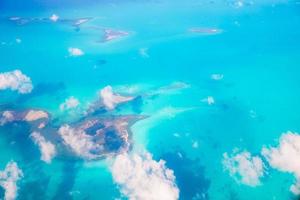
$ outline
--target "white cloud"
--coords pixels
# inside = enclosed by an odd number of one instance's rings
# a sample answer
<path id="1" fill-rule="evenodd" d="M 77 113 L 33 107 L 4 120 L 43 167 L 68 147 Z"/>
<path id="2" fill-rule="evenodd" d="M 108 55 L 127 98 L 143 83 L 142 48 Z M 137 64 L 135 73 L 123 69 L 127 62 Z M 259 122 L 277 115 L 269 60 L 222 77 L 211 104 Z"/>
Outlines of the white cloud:
<path id="1" fill-rule="evenodd" d="M 80 104 L 79 100 L 72 96 L 70 97 L 69 98 L 65 100 L 65 102 L 60 105 L 60 110 L 68 110 L 74 108 L 75 108 Z"/>
<path id="2" fill-rule="evenodd" d="M 126 196 L 131 200 L 155 200 L 159 199 L 168 200 L 175 200 L 179 198 L 179 190 L 175 182 L 175 177 L 172 170 L 168 169 L 165 165 L 165 161 L 162 160 L 158 161 L 153 160 L 152 155 L 148 153 L 145 153 L 140 155 L 138 154 L 128 155 L 130 154 L 122 154 L 117 156 L 112 166 L 112 171 L 113 177 L 115 182 L 120 186 L 122 194 Z"/>
<path id="3" fill-rule="evenodd" d="M 300 195 L 300 180 L 298 179 L 297 179 L 295 184 L 291 185 L 290 190 L 294 195 Z"/>
<path id="4" fill-rule="evenodd" d="M 71 48 L 68 48 L 69 55 L 72 56 L 80 56 L 84 55 L 84 53 L 81 49 L 77 48 L 69 47 Z"/>
<path id="5" fill-rule="evenodd" d="M 54 22 L 56 22 L 59 18 L 59 16 L 55 14 L 52 14 L 52 15 L 49 19 Z"/>
<path id="6" fill-rule="evenodd" d="M 212 74 L 211 77 L 211 79 L 218 81 L 218 80 L 222 80 L 224 77 L 224 75 L 222 74 Z"/>
<path id="7" fill-rule="evenodd" d="M 267 160 L 272 167 L 284 172 L 288 172 L 294 174 L 295 177 L 297 181 L 295 185 L 292 185 L 290 189 L 294 193 L 298 195 L 300 194 L 300 135 L 296 133 L 288 132 L 283 134 L 280 138 L 279 142 L 279 146 L 275 147 L 271 147 L 269 148 L 265 147 L 261 150 L 263 155 Z"/>
<path id="8" fill-rule="evenodd" d="M 47 141 L 46 140 L 41 134 L 37 132 L 34 132 L 30 135 L 35 144 L 37 144 L 38 145 L 41 152 L 41 160 L 42 160 L 47 163 L 51 163 L 51 161 L 56 154 L 56 149 L 54 145 L 51 142 Z"/>
<path id="9" fill-rule="evenodd" d="M 290 132 L 286 132 L 288 133 L 283 134 L 280 139 L 279 145 L 278 147 L 274 147 L 268 148 L 264 147 L 262 150 L 262 154 L 266 157 L 271 166 L 282 171 L 293 173 L 298 176 L 300 177 L 300 135 Z"/>
<path id="10" fill-rule="evenodd" d="M 78 19 L 74 24 L 76 26 L 82 25 L 83 24 L 91 20 L 89 19 L 91 18 L 80 18 L 82 19 Z"/>
<path id="11" fill-rule="evenodd" d="M 3 125 L 7 123 L 7 122 L 11 122 L 15 120 L 15 119 L 14 115 L 12 111 L 4 111 L 2 114 L 1 118 L 0 116 L 0 125 Z"/>
<path id="12" fill-rule="evenodd" d="M 25 121 L 34 121 L 45 118 L 48 119 L 48 113 L 44 112 L 46 111 L 36 110 L 31 110 L 29 111 L 28 111 L 24 118 Z"/>
<path id="13" fill-rule="evenodd" d="M 10 89 L 14 91 L 16 90 L 20 93 L 22 94 L 29 93 L 32 91 L 33 87 L 31 80 L 28 76 L 24 75 L 20 70 L 15 70 L 8 72 L 0 73 L 0 90 Z"/>
<path id="14" fill-rule="evenodd" d="M 235 151 L 231 156 L 226 153 L 223 154 L 223 165 L 225 170 L 229 171 L 230 175 L 236 179 L 237 181 L 242 183 L 246 185 L 254 187 L 260 184 L 260 178 L 264 176 L 264 166 L 263 162 L 260 157 L 256 156 L 252 156 L 249 152 L 245 151 L 239 153 Z"/>
<path id="15" fill-rule="evenodd" d="M 88 135 L 82 130 L 73 128 L 68 125 L 65 125 L 61 127 L 60 128 L 58 132 L 64 141 L 65 145 L 66 145 L 71 148 L 71 150 L 79 156 L 86 159 L 92 159 L 96 158 L 97 155 L 93 154 L 93 152 L 101 151 L 104 147 L 100 145 L 93 141 L 93 137 L 89 135 Z"/>
<path id="16" fill-rule="evenodd" d="M 12 200 L 16 199 L 17 195 L 17 189 L 18 191 L 17 183 L 23 176 L 22 170 L 18 168 L 18 166 L 16 162 L 10 161 L 6 166 L 6 168 L 2 171 L 0 171 L 0 185 L 5 191 L 5 197 L 4 195 L 5 200 Z"/>
<path id="17" fill-rule="evenodd" d="M 123 96 L 114 93 L 111 86 L 105 86 L 100 92 L 100 96 L 102 99 L 102 101 L 106 108 L 110 109 L 114 109 L 116 105 L 120 104 L 121 103 L 129 101 L 133 99 L 134 98 L 129 96 L 127 97 Z"/>

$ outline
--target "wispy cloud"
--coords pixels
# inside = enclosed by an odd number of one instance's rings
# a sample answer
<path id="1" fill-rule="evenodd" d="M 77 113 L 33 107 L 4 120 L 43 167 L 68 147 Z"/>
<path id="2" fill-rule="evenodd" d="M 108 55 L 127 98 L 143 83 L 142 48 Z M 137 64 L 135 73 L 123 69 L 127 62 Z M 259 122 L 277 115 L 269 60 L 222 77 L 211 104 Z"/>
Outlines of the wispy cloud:
<path id="1" fill-rule="evenodd" d="M 72 109 L 77 107 L 80 103 L 79 100 L 72 96 L 68 98 L 67 98 L 64 103 L 63 102 L 60 106 L 60 110 L 62 110 L 60 111 Z"/>
<path id="2" fill-rule="evenodd" d="M 17 187 L 17 182 L 23 177 L 23 173 L 21 169 L 20 170 L 16 162 L 12 161 L 10 161 L 6 166 L 6 168 L 2 171 L 0 171 L 0 186 L 4 189 L 5 193 L 4 197 L 5 199 L 6 200 L 12 200 L 16 199 L 17 195 L 18 185 Z"/>
<path id="3" fill-rule="evenodd" d="M 0 125 L 3 125 L 9 122 L 11 122 L 15 120 L 15 119 L 14 115 L 12 111 L 4 111 L 2 114 L 2 116 L 0 116 Z"/>
<path id="4" fill-rule="evenodd" d="M 30 136 L 34 142 L 34 143 L 38 145 L 41 153 L 41 160 L 42 160 L 47 163 L 51 163 L 51 162 L 53 158 L 56 154 L 56 150 L 55 146 L 51 142 L 46 140 L 39 132 L 33 132 Z"/>

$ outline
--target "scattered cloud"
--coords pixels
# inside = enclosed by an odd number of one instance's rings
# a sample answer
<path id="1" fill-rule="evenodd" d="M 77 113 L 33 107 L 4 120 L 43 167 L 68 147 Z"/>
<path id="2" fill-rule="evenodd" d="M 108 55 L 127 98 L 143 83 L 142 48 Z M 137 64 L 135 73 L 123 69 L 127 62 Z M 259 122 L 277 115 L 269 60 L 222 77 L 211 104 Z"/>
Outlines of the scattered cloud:
<path id="1" fill-rule="evenodd" d="M 2 114 L 1 118 L 0 116 L 0 126 L 1 126 L 9 122 L 14 121 L 15 118 L 13 112 L 11 111 L 4 111 Z"/>
<path id="2" fill-rule="evenodd" d="M 294 175 L 296 179 L 296 184 L 291 186 L 290 190 L 296 195 L 300 195 L 300 136 L 298 133 L 294 133 L 289 131 L 289 132 L 285 133 L 280 137 L 279 144 L 277 147 L 269 147 L 271 148 L 264 147 L 262 150 L 262 154 L 267 160 L 272 167 L 280 171 L 287 172 L 294 174 Z"/>
<path id="3" fill-rule="evenodd" d="M 69 98 L 65 100 L 65 102 L 60 105 L 60 109 L 61 111 L 66 110 L 72 109 L 77 107 L 80 103 L 79 100 L 72 96 L 70 97 Z"/>
<path id="4" fill-rule="evenodd" d="M 38 145 L 41 153 L 41 160 L 42 160 L 47 163 L 51 163 L 51 162 L 53 158 L 56 154 L 56 150 L 55 145 L 45 139 L 39 132 L 33 132 L 30 136 L 34 142 L 34 143 Z"/>
<path id="5" fill-rule="evenodd" d="M 22 94 L 29 93 L 32 91 L 33 87 L 31 80 L 28 76 L 24 75 L 20 70 L 16 70 L 8 72 L 0 73 L 0 90 L 4 90 L 9 89 L 14 91 L 16 90 L 20 93 Z"/>
<path id="6" fill-rule="evenodd" d="M 261 153 L 271 167 L 283 172 L 285 172 L 293 174 L 295 178 L 295 183 L 291 185 L 290 190 L 294 195 L 300 195 L 300 134 L 289 131 L 281 135 L 278 146 L 274 147 L 263 147 Z M 230 175 L 234 177 L 239 181 L 247 185 L 254 186 L 260 184 L 260 179 L 264 174 L 264 164 L 259 156 L 253 157 L 250 153 L 246 151 L 239 153 L 238 154 L 236 150 L 233 155 L 229 156 L 226 152 L 223 156 L 224 157 L 223 162 L 224 168 L 229 171 Z"/>
<path id="7" fill-rule="evenodd" d="M 55 14 L 52 14 L 50 18 L 49 19 L 54 22 L 56 22 L 59 18 L 59 16 Z"/>
<path id="8" fill-rule="evenodd" d="M 61 126 L 58 132 L 59 134 L 62 138 L 64 142 L 64 144 L 71 148 L 71 150 L 79 156 L 86 159 L 93 159 L 97 156 L 96 155 L 92 153 L 95 152 L 103 150 L 103 146 L 100 145 L 93 141 L 93 137 L 87 134 L 82 130 L 73 128 L 68 125 Z"/>
<path id="9" fill-rule="evenodd" d="M 251 155 L 250 152 L 246 151 L 241 152 L 235 151 L 231 156 L 226 153 L 223 154 L 223 165 L 225 170 L 229 171 L 229 174 L 237 180 L 237 181 L 242 183 L 246 185 L 254 187 L 255 186 L 260 185 L 260 178 L 264 176 L 264 166 L 263 162 L 260 157 Z"/>
<path id="10" fill-rule="evenodd" d="M 212 80 L 217 80 L 215 81 L 221 80 L 225 77 L 224 76 L 223 74 L 212 74 L 211 77 Z"/>
<path id="11" fill-rule="evenodd" d="M 6 168 L 2 171 L 0 171 L 0 185 L 4 190 L 5 191 L 4 198 L 6 200 L 12 200 L 16 199 L 17 195 L 18 185 L 17 187 L 17 182 L 23 177 L 23 173 L 21 169 L 19 169 L 17 163 L 13 161 L 10 161 L 6 166 Z"/>
<path id="12" fill-rule="evenodd" d="M 105 86 L 100 92 L 100 96 L 105 107 L 110 110 L 115 108 L 118 104 L 129 101 L 133 99 L 133 97 L 129 96 L 127 97 L 119 95 L 114 93 L 111 86 Z"/>
<path id="13" fill-rule="evenodd" d="M 70 56 L 75 56 L 73 57 L 80 56 L 84 55 L 84 53 L 81 49 L 77 48 L 70 47 L 68 50 Z"/>
<path id="14" fill-rule="evenodd" d="M 157 161 L 153 160 L 151 153 L 135 154 L 137 153 L 131 155 L 127 154 L 122 154 L 117 156 L 111 168 L 113 176 L 115 182 L 120 186 L 122 194 L 126 196 L 131 200 L 155 200 L 159 199 L 168 200 L 175 200 L 179 198 L 179 190 L 175 182 L 175 177 L 172 170 L 168 169 L 165 165 L 165 161 L 161 160 Z"/>

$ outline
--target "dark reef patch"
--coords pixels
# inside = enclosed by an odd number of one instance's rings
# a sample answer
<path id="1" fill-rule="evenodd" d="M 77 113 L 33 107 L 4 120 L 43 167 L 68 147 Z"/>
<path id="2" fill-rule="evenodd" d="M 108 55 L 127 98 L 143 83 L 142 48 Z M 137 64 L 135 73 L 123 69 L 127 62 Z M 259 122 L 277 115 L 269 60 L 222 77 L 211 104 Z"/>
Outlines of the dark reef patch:
<path id="1" fill-rule="evenodd" d="M 71 161 L 65 161 L 64 163 L 63 170 L 63 174 L 62 179 L 59 185 L 55 195 L 53 199 L 54 200 L 64 199 L 65 200 L 71 200 L 73 199 L 70 193 L 74 185 L 76 178 L 77 173 L 81 166 L 81 162 Z"/>
<path id="2" fill-rule="evenodd" d="M 5 192 L 3 188 L 1 186 L 0 188 L 0 199 L 4 199 Z"/>
<path id="3" fill-rule="evenodd" d="M 115 130 L 111 128 L 112 129 L 107 130 L 105 136 L 105 141 L 109 141 L 110 142 L 105 142 L 104 144 L 104 148 L 108 151 L 117 151 L 123 147 L 124 143 L 123 139 L 118 136 L 118 132 Z"/>
<path id="4" fill-rule="evenodd" d="M 180 190 L 180 199 L 191 199 L 195 198 L 198 199 L 207 200 L 208 196 L 207 192 L 210 186 L 210 182 L 205 176 L 205 168 L 199 164 L 199 160 L 190 160 L 181 150 L 180 157 L 177 152 L 175 152 L 168 152 L 161 154 L 160 158 L 166 161 L 167 167 L 173 170 L 176 177 L 176 181 L 178 186 Z"/>
<path id="5" fill-rule="evenodd" d="M 33 162 L 23 167 L 23 171 L 25 179 L 24 180 L 21 184 L 18 196 L 18 199 L 23 200 L 33 199 L 38 200 L 42 200 L 47 199 L 45 191 L 46 191 L 49 184 L 50 179 L 49 175 L 45 174 L 43 167 L 43 165 L 38 165 L 34 162 Z M 35 177 L 37 178 L 31 179 L 26 177 Z"/>
<path id="6" fill-rule="evenodd" d="M 99 59 L 97 62 L 97 65 L 104 65 L 108 62 L 107 61 L 103 59 Z"/>
<path id="7" fill-rule="evenodd" d="M 140 114 L 142 112 L 143 100 L 142 96 L 137 96 L 137 97 L 130 102 L 130 103 L 132 107 L 133 112 L 138 113 L 136 114 Z"/>

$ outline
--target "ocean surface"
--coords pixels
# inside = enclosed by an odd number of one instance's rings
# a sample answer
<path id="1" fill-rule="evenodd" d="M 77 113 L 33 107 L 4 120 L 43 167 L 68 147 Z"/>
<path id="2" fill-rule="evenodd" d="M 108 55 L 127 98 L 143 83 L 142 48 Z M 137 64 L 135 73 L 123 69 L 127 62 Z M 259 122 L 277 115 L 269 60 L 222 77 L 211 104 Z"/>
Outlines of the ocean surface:
<path id="1" fill-rule="evenodd" d="M 274 200 L 298 199 L 289 188 L 298 178 L 292 170 L 277 170 L 261 153 L 263 147 L 278 146 L 281 135 L 288 131 L 300 134 L 300 0 L 240 0 L 185 0 L 121 0 L 58 1 L 54 0 L 0 0 L 0 74 L 18 69 L 30 78 L 34 87 L 30 94 L 22 94 L 9 89 L 0 90 L 0 112 L 8 108 L 23 109 L 40 109 L 48 112 L 57 126 L 75 121 L 91 102 L 99 98 L 98 92 L 109 84 L 116 93 L 126 95 L 141 95 L 139 102 L 133 105 L 124 105 L 114 111 L 116 115 L 131 114 L 148 116 L 130 127 L 132 136 L 132 148 L 129 153 L 144 151 L 151 153 L 154 161 L 164 160 L 167 168 L 173 170 L 180 200 L 251 200 L 255 199 Z M 21 122 L 0 127 L 0 171 L 13 159 L 23 171 L 23 176 L 17 183 L 18 189 L 16 199 L 32 200 L 62 199 L 87 200 L 134 199 L 123 193 L 120 185 L 113 178 L 111 167 L 114 157 L 90 161 L 80 159 L 75 161 L 62 157 L 54 158 L 50 164 L 40 160 L 40 150 L 29 137 L 31 133 Z M 224 153 L 232 155 L 236 152 L 246 151 L 262 160 L 264 175 L 259 177 L 259 183 L 250 185 L 238 177 L 224 166 Z M 75 109 L 63 111 L 59 106 L 71 95 L 81 103 Z M 104 39 L 106 29 L 125 31 L 128 35 L 108 41 Z M 79 48 L 84 54 L 79 56 L 69 53 L 70 48 Z M 77 26 L 74 21 L 88 17 L 88 21 Z M 4 197 L 5 190 L 0 189 L 0 199 Z M 54 15 L 59 17 L 57 21 L 48 19 Z M 11 17 L 18 17 L 17 21 Z"/>

